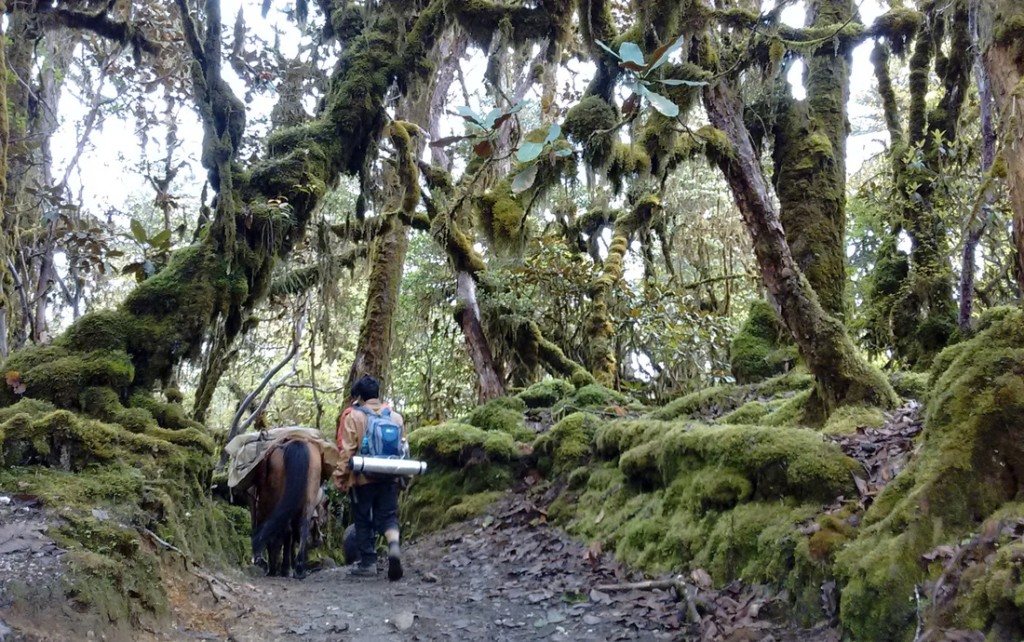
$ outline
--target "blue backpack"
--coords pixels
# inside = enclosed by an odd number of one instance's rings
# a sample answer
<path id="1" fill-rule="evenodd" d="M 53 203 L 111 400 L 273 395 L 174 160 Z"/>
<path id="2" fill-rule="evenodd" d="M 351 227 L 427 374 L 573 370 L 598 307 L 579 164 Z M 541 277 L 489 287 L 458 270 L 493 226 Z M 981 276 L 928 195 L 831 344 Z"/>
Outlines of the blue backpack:
<path id="1" fill-rule="evenodd" d="M 375 413 L 367 407 L 360 405 L 355 407 L 367 416 L 367 426 L 362 441 L 361 454 L 365 456 L 391 458 L 405 458 L 402 446 L 402 429 L 391 419 L 391 410 L 387 408 L 382 409 L 380 414 Z"/>

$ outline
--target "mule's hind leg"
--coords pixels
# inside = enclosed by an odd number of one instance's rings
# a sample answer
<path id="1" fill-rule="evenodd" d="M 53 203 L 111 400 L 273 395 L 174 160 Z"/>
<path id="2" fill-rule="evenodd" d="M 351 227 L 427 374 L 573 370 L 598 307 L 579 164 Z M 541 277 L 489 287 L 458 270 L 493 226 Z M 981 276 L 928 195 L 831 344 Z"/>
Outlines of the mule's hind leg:
<path id="1" fill-rule="evenodd" d="M 283 546 L 284 566 L 281 573 L 282 577 L 288 577 L 291 573 L 291 571 L 294 566 L 294 529 L 290 525 L 287 531 L 282 537 Z"/>
<path id="2" fill-rule="evenodd" d="M 280 574 L 281 549 L 280 540 L 276 539 L 267 547 L 268 567 L 267 576 L 276 576 Z"/>

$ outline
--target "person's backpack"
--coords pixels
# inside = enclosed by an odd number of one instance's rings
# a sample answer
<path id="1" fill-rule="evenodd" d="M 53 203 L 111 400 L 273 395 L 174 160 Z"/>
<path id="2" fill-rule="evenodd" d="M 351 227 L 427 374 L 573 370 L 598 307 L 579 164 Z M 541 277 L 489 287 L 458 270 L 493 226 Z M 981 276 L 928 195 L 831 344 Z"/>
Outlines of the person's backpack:
<path id="1" fill-rule="evenodd" d="M 402 430 L 391 417 L 391 409 L 383 408 L 379 414 L 374 412 L 365 406 L 355 406 L 367 416 L 367 424 L 362 443 L 360 454 L 371 457 L 404 458 L 406 454 L 402 446 Z"/>

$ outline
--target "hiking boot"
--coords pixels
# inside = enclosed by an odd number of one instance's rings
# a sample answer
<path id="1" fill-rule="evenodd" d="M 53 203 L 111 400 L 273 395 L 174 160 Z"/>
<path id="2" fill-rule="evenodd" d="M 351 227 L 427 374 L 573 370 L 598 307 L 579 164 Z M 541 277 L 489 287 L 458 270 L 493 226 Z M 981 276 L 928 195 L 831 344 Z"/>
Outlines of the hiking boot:
<path id="1" fill-rule="evenodd" d="M 349 575 L 355 577 L 376 577 L 377 573 L 376 564 L 368 565 L 360 563 L 353 566 L 349 571 Z"/>
<path id="2" fill-rule="evenodd" d="M 388 564 L 388 579 L 391 581 L 397 581 L 403 577 L 403 571 L 401 562 L 399 541 L 389 543 Z"/>

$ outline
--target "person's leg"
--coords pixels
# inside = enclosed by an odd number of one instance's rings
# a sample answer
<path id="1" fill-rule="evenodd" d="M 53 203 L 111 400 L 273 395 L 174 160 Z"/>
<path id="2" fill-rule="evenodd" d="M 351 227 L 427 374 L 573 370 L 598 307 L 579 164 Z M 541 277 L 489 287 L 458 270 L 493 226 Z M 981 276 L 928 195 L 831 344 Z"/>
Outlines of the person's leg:
<path id="1" fill-rule="evenodd" d="M 358 543 L 359 559 L 358 566 L 353 572 L 357 574 L 376 574 L 376 554 L 374 544 L 375 536 L 373 518 L 374 493 L 372 485 L 354 486 L 352 495 L 353 513 L 356 530 L 356 538 Z"/>
<path id="2" fill-rule="evenodd" d="M 374 504 L 374 526 L 376 531 L 384 535 L 388 545 L 388 578 L 393 581 L 401 579 L 403 572 L 400 553 L 400 536 L 398 514 L 398 485 L 394 483 L 385 483 L 380 485 Z"/>

